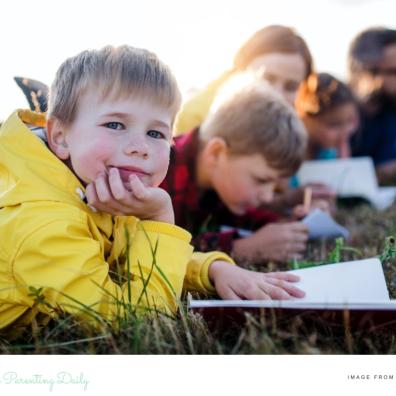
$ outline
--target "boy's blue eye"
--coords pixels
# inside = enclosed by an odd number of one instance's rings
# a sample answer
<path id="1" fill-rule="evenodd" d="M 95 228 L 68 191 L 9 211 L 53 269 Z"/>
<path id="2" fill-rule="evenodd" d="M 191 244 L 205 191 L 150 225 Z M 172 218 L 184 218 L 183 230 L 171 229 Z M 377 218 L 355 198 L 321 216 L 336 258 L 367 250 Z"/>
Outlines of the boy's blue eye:
<path id="1" fill-rule="evenodd" d="M 104 126 L 110 129 L 118 130 L 122 130 L 125 129 L 124 125 L 122 123 L 118 122 L 107 122 L 109 123 L 105 123 Z"/>
<path id="2" fill-rule="evenodd" d="M 147 135 L 153 138 L 157 139 L 161 139 L 165 138 L 165 135 L 161 132 L 154 130 L 149 130 L 147 133 Z"/>

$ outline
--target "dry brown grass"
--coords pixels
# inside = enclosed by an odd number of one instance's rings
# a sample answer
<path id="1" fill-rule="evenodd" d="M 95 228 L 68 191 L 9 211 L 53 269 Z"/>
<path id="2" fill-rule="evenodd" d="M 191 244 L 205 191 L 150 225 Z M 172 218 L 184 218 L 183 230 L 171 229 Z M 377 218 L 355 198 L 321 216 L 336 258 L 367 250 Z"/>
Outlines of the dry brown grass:
<path id="1" fill-rule="evenodd" d="M 288 320 L 279 321 L 276 317 L 263 317 L 247 314 L 243 324 L 231 323 L 216 332 L 215 327 L 209 327 L 200 315 L 186 312 L 183 307 L 178 317 L 172 318 L 159 315 L 151 318 L 141 318 L 131 315 L 117 331 L 108 326 L 99 331 L 93 331 L 81 326 L 73 317 L 67 316 L 53 322 L 48 326 L 33 333 L 30 329 L 16 341 L 10 342 L 5 339 L 0 339 L 0 349 L 2 353 L 13 354 L 178 354 L 374 354 L 394 354 L 396 350 L 396 328 L 350 330 L 343 326 L 330 324 L 324 319 L 308 313 Z M 341 251 L 343 261 L 379 255 L 383 248 L 385 238 L 390 235 L 396 235 L 396 205 L 385 212 L 378 212 L 364 205 L 352 208 L 343 208 L 338 211 L 337 217 L 339 221 L 348 227 L 351 232 L 351 239 L 345 243 L 355 251 Z M 334 241 L 317 241 L 310 243 L 307 254 L 307 260 L 324 261 L 334 247 Z M 388 260 L 383 264 L 391 297 L 396 298 L 396 260 Z M 281 265 L 272 263 L 265 269 L 287 269 L 286 263 Z M 251 264 L 251 268 L 259 268 Z"/>

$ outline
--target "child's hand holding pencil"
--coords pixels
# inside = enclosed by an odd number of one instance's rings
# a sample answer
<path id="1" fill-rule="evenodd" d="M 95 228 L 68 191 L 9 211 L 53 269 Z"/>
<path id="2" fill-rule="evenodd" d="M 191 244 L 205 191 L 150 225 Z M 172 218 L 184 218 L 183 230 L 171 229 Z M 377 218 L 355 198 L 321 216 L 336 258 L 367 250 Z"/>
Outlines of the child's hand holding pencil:
<path id="1" fill-rule="evenodd" d="M 314 209 L 320 209 L 327 212 L 330 212 L 330 207 L 329 202 L 323 199 L 313 199 L 313 192 L 312 187 L 308 186 L 304 187 L 303 203 L 294 207 L 293 212 L 293 217 L 297 219 L 301 219 L 307 215 Z"/>

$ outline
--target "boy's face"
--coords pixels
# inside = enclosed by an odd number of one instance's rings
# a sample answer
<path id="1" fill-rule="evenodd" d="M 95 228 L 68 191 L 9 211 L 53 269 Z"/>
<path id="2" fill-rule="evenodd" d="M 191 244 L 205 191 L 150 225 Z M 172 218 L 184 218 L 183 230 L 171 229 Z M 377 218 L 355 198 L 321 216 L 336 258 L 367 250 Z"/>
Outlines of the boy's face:
<path id="1" fill-rule="evenodd" d="M 227 151 L 219 159 L 212 171 L 212 186 L 216 191 L 222 201 L 228 208 L 232 212 L 237 215 L 242 215 L 246 213 L 248 209 L 256 208 L 265 203 L 272 202 L 275 184 L 279 177 L 279 172 L 270 167 L 260 154 L 246 155 L 230 155 Z"/>
<path id="2" fill-rule="evenodd" d="M 65 127 L 58 123 L 58 128 L 64 128 L 57 137 L 59 145 L 55 151 L 58 157 L 64 160 L 70 160 L 73 172 L 86 184 L 92 182 L 101 174 L 108 174 L 109 170 L 114 167 L 118 169 L 125 186 L 129 189 L 128 177 L 133 174 L 137 175 L 145 186 L 158 186 L 164 178 L 168 168 L 171 137 L 171 128 L 172 116 L 171 112 L 154 104 L 148 99 L 126 98 L 101 100 L 99 90 L 91 89 L 79 99 L 77 114 L 72 124 Z M 54 126 L 52 134 L 57 133 Z"/>

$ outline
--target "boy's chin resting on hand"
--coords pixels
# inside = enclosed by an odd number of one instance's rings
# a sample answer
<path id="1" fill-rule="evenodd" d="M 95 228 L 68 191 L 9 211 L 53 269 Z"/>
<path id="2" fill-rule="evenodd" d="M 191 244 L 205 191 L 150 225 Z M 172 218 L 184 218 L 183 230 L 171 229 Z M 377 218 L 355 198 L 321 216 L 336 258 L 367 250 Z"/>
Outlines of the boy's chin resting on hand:
<path id="1" fill-rule="evenodd" d="M 99 175 L 97 179 L 86 187 L 86 194 L 89 205 L 97 210 L 115 215 L 135 216 L 142 220 L 150 220 L 163 222 L 174 224 L 174 215 L 171 198 L 166 191 L 158 187 L 146 187 L 137 176 L 130 177 L 129 184 L 129 188 L 126 188 L 118 173 L 113 169 L 109 176 L 105 175 Z"/>

